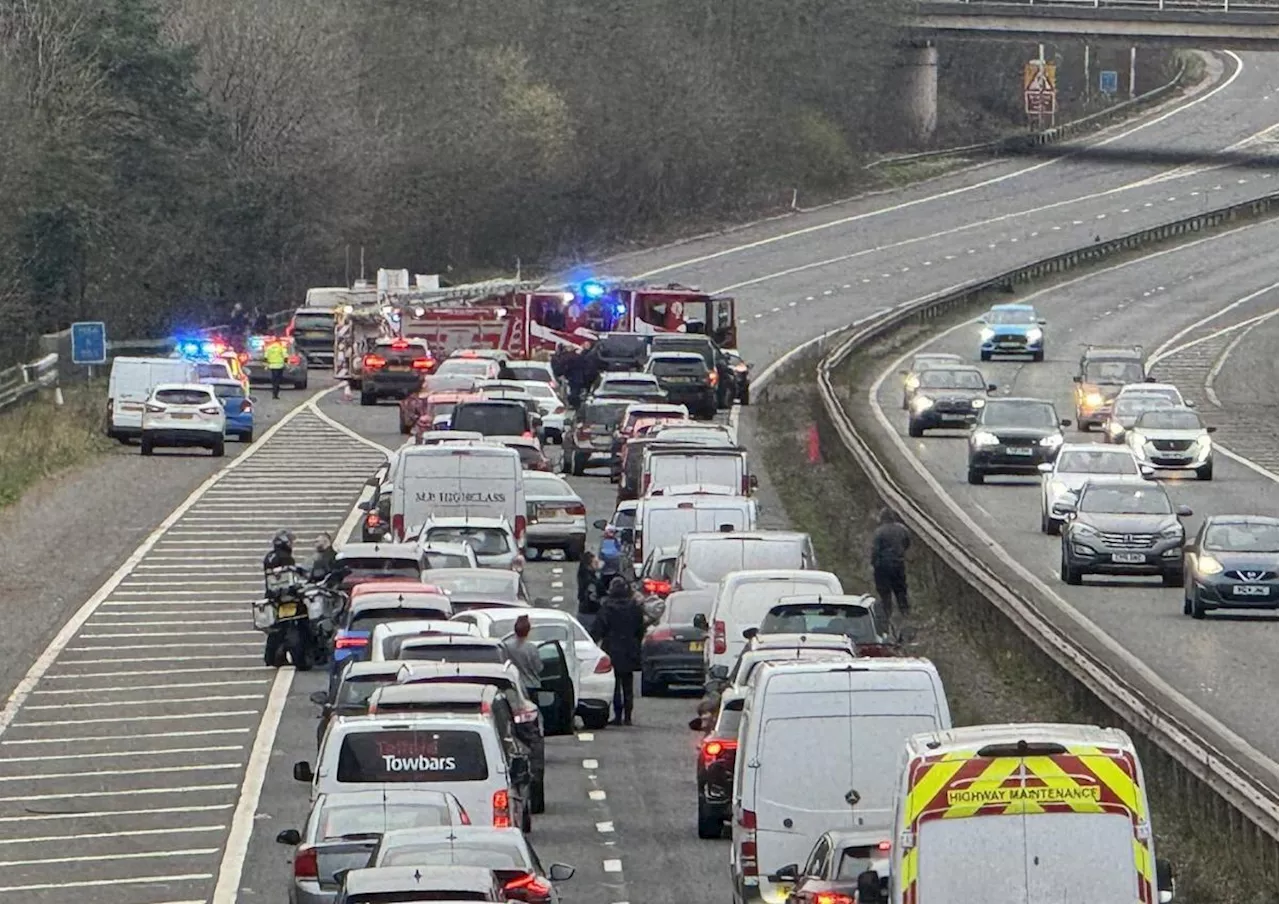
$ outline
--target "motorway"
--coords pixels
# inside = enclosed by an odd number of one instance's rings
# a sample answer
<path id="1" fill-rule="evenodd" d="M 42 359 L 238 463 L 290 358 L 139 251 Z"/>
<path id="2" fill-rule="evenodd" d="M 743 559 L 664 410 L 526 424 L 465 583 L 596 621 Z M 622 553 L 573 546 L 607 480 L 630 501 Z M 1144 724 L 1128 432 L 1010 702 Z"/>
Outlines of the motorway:
<path id="1" fill-rule="evenodd" d="M 129 516 L 130 533 L 146 522 L 156 531 L 133 556 L 114 534 L 101 544 L 120 569 L 104 586 L 71 569 L 39 630 L 13 641 L 9 661 L 35 665 L 0 718 L 0 829 L 1 892 L 51 904 L 85 898 L 105 904 L 280 901 L 288 873 L 288 850 L 272 843 L 275 833 L 303 817 L 307 791 L 290 780 L 289 765 L 314 751 L 314 710 L 306 699 L 319 677 L 265 672 L 257 662 L 260 638 L 247 629 L 251 576 L 273 528 L 286 525 L 308 533 L 342 524 L 381 447 L 399 445 L 394 411 L 289 393 L 301 405 L 275 436 L 266 436 L 207 490 L 195 487 L 213 471 L 206 459 L 155 460 L 167 488 L 150 511 L 136 502 L 148 494 L 145 474 L 132 462 L 96 490 Z M 1275 190 L 1274 172 L 1082 162 L 1068 160 L 994 162 L 888 195 L 862 199 L 608 262 L 602 272 L 678 279 L 738 296 L 739 345 L 758 371 L 794 345 L 864 315 L 1056 252 Z M 561 738 L 548 745 L 548 812 L 536 821 L 533 839 L 543 857 L 576 864 L 580 873 L 562 889 L 570 903 L 681 902 L 726 896 L 724 842 L 698 842 L 693 831 L 692 733 L 685 728 L 690 700 L 643 699 L 634 728 Z M 1277 79 L 1273 56 L 1225 57 L 1217 83 L 1100 136 L 1115 147 L 1205 151 L 1258 144 L 1275 131 Z M 533 594 L 574 600 L 573 579 L 561 563 L 530 563 Z M 612 510 L 612 486 L 601 476 L 576 479 L 593 519 Z M 46 564 L 46 549 L 5 561 L 6 572 L 33 573 Z M 1222 270 L 1220 299 L 1241 297 L 1250 288 Z M 1188 652 L 1156 644 L 1139 652 L 1181 662 Z M 191 501 L 160 522 L 181 500 L 177 470 L 185 469 Z M 32 638 L 68 622 L 44 654 Z M 1144 324 L 1132 340 L 1154 345 L 1167 337 Z M 1275 223 L 1256 228 L 1268 236 L 1274 274 Z M 1236 350 L 1253 348 L 1267 328 L 1251 332 Z M 766 498 L 766 523 L 781 514 L 777 501 Z M 1224 392 L 1235 377 L 1224 365 L 1217 378 Z"/>

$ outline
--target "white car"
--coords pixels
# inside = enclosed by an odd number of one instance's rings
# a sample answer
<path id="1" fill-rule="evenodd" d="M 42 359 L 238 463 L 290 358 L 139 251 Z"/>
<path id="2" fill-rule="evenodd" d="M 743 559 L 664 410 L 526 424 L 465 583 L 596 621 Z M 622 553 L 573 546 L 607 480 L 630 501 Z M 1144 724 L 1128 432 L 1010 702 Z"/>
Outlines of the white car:
<path id="1" fill-rule="evenodd" d="M 479 568 L 480 566 L 473 546 L 468 543 L 430 542 L 420 546 L 423 570 L 453 568 Z"/>
<path id="2" fill-rule="evenodd" d="M 441 543 L 465 543 L 473 547 L 480 568 L 522 570 L 524 562 L 520 547 L 511 525 L 504 517 L 460 517 L 429 518 L 418 531 L 410 531 L 406 538 L 415 537 L 420 555 L 428 547 Z"/>
<path id="3" fill-rule="evenodd" d="M 1093 477 L 1104 475 L 1110 478 L 1131 477 L 1136 480 L 1144 479 L 1149 476 L 1149 469 L 1143 469 L 1129 448 L 1092 443 L 1064 444 L 1054 462 L 1040 465 L 1041 480 L 1041 532 L 1057 536 L 1064 521 L 1065 511 L 1058 507 L 1066 503 L 1074 503 L 1076 493 Z"/>
<path id="4" fill-rule="evenodd" d="M 556 391 L 553 384 L 534 381 L 520 381 L 518 385 L 530 395 L 538 406 L 542 420 L 542 438 L 545 442 L 562 443 L 567 409 L 564 401 Z"/>
<path id="5" fill-rule="evenodd" d="M 145 402 L 141 425 L 141 454 L 150 456 L 156 447 L 183 447 L 196 446 L 209 449 L 214 457 L 222 457 L 225 453 L 226 413 L 212 386 L 206 384 L 162 383 L 154 388 Z"/>
<path id="6" fill-rule="evenodd" d="M 1127 447 L 1143 465 L 1159 470 L 1192 470 L 1199 480 L 1213 480 L 1213 447 L 1210 435 L 1216 431 L 1216 427 L 1205 427 L 1196 411 L 1186 408 L 1167 408 L 1144 411 L 1126 434 Z"/>
<path id="7" fill-rule="evenodd" d="M 482 636 L 506 638 L 513 634 L 515 620 L 522 615 L 528 616 L 533 626 L 531 639 L 539 641 L 552 639 L 561 640 L 563 647 L 567 639 L 572 638 L 571 649 L 566 649 L 566 657 L 574 660 L 569 663 L 577 704 L 577 714 L 582 717 L 585 726 L 593 730 L 602 728 L 608 723 L 614 688 L 614 673 L 611 661 L 574 615 L 556 609 L 503 607 L 467 610 L 456 614 L 452 620 L 474 625 Z"/>
<path id="8" fill-rule="evenodd" d="M 558 382 L 549 362 L 533 360 L 513 360 L 508 362 L 508 368 L 516 375 L 518 380 L 522 382 L 537 382 L 549 384 L 554 386 Z"/>
<path id="9" fill-rule="evenodd" d="M 526 547 L 538 550 L 557 549 L 563 550 L 567 561 L 579 561 L 585 550 L 587 526 L 586 518 L 587 510 L 583 500 L 564 479 L 552 473 L 529 471 L 524 476 L 525 495 L 528 512 L 528 523 L 525 539 Z"/>

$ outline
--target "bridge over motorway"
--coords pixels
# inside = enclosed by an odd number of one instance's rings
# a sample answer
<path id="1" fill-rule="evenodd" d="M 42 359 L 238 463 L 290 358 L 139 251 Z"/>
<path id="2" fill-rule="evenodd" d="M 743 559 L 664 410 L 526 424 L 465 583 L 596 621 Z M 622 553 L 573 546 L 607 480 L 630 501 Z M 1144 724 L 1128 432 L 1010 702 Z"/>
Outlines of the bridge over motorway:
<path id="1" fill-rule="evenodd" d="M 1276 51 L 1280 35 L 1280 0 L 997 0 L 927 0 L 917 3 L 912 32 L 920 39 L 951 38 L 1006 39 L 1027 42 L 1072 38 L 1100 41 L 1111 39 L 1128 43 L 1161 44 L 1207 49 Z"/>

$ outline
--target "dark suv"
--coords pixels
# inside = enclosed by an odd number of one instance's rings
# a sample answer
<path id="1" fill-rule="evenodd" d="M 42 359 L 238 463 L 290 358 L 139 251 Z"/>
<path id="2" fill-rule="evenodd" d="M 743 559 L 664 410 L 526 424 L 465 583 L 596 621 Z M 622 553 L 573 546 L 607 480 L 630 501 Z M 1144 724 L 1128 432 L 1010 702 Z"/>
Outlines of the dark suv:
<path id="1" fill-rule="evenodd" d="M 921 437 L 928 428 L 963 427 L 973 422 L 988 400 L 988 393 L 996 389 L 995 384 L 989 384 L 976 367 L 946 367 L 926 370 L 918 374 L 915 392 L 909 406 L 908 432 L 911 437 Z"/>
<path id="2" fill-rule="evenodd" d="M 712 383 L 715 390 L 718 408 L 728 408 L 732 405 L 737 391 L 736 374 L 730 361 L 710 337 L 699 334 L 658 334 L 653 337 L 649 350 L 651 356 L 666 352 L 680 352 L 697 354 L 703 358 L 709 372 L 715 374 Z"/>
<path id="3" fill-rule="evenodd" d="M 653 352 L 644 371 L 657 377 L 660 385 L 667 393 L 669 403 L 683 404 L 692 415 L 708 419 L 714 418 L 719 408 L 715 372 L 709 368 L 701 355 L 689 352 Z"/>
<path id="4" fill-rule="evenodd" d="M 1099 480 L 1084 484 L 1075 502 L 1063 505 L 1068 519 L 1062 529 L 1060 578 L 1067 584 L 1078 585 L 1085 574 L 1158 575 L 1166 587 L 1178 587 L 1183 585 L 1183 550 L 1185 531 L 1180 519 L 1192 515 L 1191 509 L 1184 505 L 1174 506 L 1162 485 L 1152 482 L 1141 483 Z"/>
<path id="5" fill-rule="evenodd" d="M 595 357 L 601 371 L 640 371 L 649 357 L 649 346 L 653 337 L 649 334 L 617 332 L 603 335 L 596 341 L 589 354 Z"/>
<path id="6" fill-rule="evenodd" d="M 1075 386 L 1074 395 L 1077 429 L 1085 433 L 1095 426 L 1103 426 L 1109 418 L 1115 397 L 1125 385 L 1144 382 L 1146 378 L 1142 346 L 1112 347 L 1087 346 L 1080 357 L 1077 372 L 1073 379 Z"/>
<path id="7" fill-rule="evenodd" d="M 1069 420 L 1060 420 L 1052 402 L 1029 398 L 990 399 L 980 410 L 968 438 L 967 477 L 970 484 L 982 484 L 987 475 L 1017 475 L 1038 476 L 1040 464 L 1053 462 L 1064 441 L 1063 428 L 1071 425 Z"/>
<path id="8" fill-rule="evenodd" d="M 374 405 L 382 398 L 402 399 L 419 391 L 422 386 L 423 377 L 433 372 L 437 362 L 424 339 L 379 339 L 362 361 L 362 378 L 360 388 L 360 403 L 365 406 Z"/>
<path id="9" fill-rule="evenodd" d="M 565 472 L 577 476 L 581 476 L 593 457 L 609 457 L 612 449 L 613 435 L 624 415 L 626 409 L 633 399 L 615 399 L 587 400 L 576 411 L 571 422 L 567 423 L 563 438 L 562 460 Z"/>

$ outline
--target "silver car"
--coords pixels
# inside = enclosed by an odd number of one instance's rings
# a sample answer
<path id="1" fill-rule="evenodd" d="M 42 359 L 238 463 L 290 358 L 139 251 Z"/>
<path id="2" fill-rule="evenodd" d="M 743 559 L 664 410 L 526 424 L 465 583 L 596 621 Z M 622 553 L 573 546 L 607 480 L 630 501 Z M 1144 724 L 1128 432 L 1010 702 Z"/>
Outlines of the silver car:
<path id="1" fill-rule="evenodd" d="M 290 904 L 333 904 L 341 887 L 335 872 L 366 868 L 385 831 L 466 826 L 470 819 L 455 796 L 445 792 L 377 787 L 373 790 L 320 795 L 313 805 L 304 830 L 286 829 L 277 834 L 276 842 L 294 847 L 293 877 L 289 892 Z"/>
<path id="2" fill-rule="evenodd" d="M 562 477 L 550 473 L 525 471 L 524 482 L 527 513 L 526 549 L 544 550 L 562 549 L 567 561 L 578 561 L 585 550 L 587 527 L 585 502 Z"/>
<path id="3" fill-rule="evenodd" d="M 1041 532 L 1052 535 L 1058 535 L 1066 515 L 1063 504 L 1073 504 L 1077 493 L 1092 478 L 1103 476 L 1119 478 L 1128 477 L 1138 480 L 1149 478 L 1154 473 L 1148 468 L 1142 468 L 1136 458 L 1127 448 L 1092 443 L 1064 444 L 1054 462 L 1041 465 Z"/>
<path id="4" fill-rule="evenodd" d="M 1166 409 L 1177 407 L 1177 403 L 1165 396 L 1159 395 L 1131 394 L 1126 397 L 1119 397 L 1114 401 L 1111 412 L 1103 428 L 1106 443 L 1125 444 L 1125 435 L 1144 411 Z"/>

